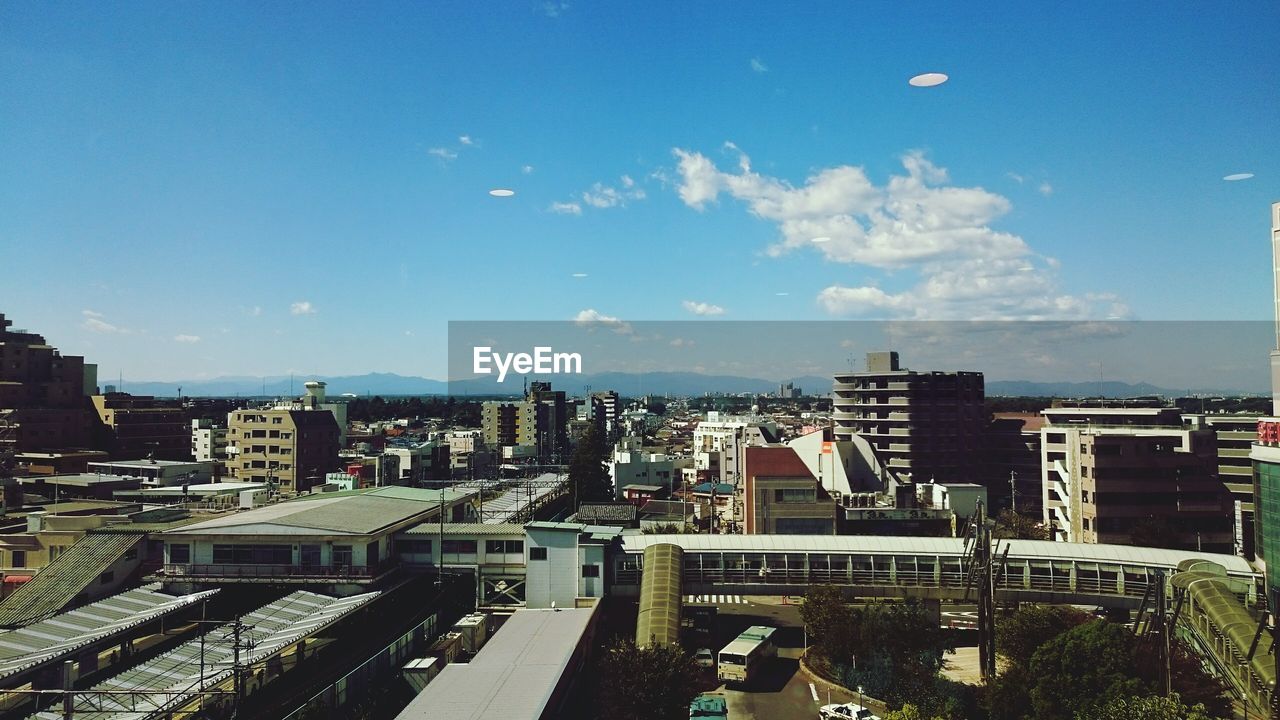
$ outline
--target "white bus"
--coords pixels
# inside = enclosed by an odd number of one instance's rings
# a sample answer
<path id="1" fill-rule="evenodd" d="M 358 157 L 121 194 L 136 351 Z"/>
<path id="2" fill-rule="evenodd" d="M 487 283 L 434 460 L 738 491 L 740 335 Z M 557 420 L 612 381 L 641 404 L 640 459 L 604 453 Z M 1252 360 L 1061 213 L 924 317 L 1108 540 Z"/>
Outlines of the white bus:
<path id="1" fill-rule="evenodd" d="M 744 684 L 749 683 L 768 659 L 776 656 L 776 648 L 772 639 L 775 628 L 764 626 L 751 626 L 722 649 L 718 654 L 717 671 L 717 679 L 728 684 Z"/>

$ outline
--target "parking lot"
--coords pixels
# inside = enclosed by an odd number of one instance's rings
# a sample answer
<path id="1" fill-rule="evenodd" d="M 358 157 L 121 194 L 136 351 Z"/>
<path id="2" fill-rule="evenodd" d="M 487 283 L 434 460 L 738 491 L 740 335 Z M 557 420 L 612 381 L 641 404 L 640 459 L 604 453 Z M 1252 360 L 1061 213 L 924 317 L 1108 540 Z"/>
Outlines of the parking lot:
<path id="1" fill-rule="evenodd" d="M 800 672 L 798 660 L 804 648 L 805 639 L 797 605 L 781 604 L 781 598 L 748 598 L 747 602 L 719 605 L 715 620 L 714 638 L 704 637 L 699 641 L 717 651 L 750 625 L 766 625 L 779 628 L 774 638 L 778 648 L 778 657 L 771 660 L 759 678 L 749 687 L 729 689 L 719 684 L 708 674 L 707 689 L 724 694 L 732 719 L 785 720 L 813 720 L 817 718 L 819 706 L 829 702 L 840 703 L 856 700 L 855 696 L 813 688 L 804 674 Z"/>

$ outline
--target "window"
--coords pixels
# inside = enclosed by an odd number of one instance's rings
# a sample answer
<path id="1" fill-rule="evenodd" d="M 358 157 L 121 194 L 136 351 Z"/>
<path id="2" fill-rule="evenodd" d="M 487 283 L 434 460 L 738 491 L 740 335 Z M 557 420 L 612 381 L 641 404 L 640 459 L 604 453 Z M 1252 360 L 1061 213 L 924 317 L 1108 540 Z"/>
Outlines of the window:
<path id="1" fill-rule="evenodd" d="M 833 520 L 829 518 L 778 518 L 775 522 L 775 532 L 779 534 L 814 535 L 829 535 L 834 534 Z"/>
<path id="2" fill-rule="evenodd" d="M 774 490 L 774 502 L 781 503 L 811 503 L 816 502 L 816 489 L 812 488 L 781 488 Z"/>
<path id="3" fill-rule="evenodd" d="M 333 558 L 332 564 L 336 567 L 341 566 L 351 566 L 353 558 L 352 546 L 348 545 L 334 545 L 332 550 Z"/>
<path id="4" fill-rule="evenodd" d="M 280 431 L 275 429 L 271 429 L 268 433 L 268 438 L 280 438 Z"/>
<path id="5" fill-rule="evenodd" d="M 321 565 L 321 547 L 318 545 L 302 545 L 300 548 L 300 564 L 304 566 L 310 566 L 312 567 Z"/>
<path id="6" fill-rule="evenodd" d="M 11 552 L 11 566 L 17 568 L 22 568 L 26 567 L 26 551 L 15 550 Z"/>
<path id="7" fill-rule="evenodd" d="M 543 547 L 532 547 L 529 551 L 530 560 L 547 560 L 547 548 Z"/>
<path id="8" fill-rule="evenodd" d="M 410 554 L 431 554 L 433 551 L 433 541 L 429 540 L 403 540 L 398 543 L 399 552 Z"/>
<path id="9" fill-rule="evenodd" d="M 283 424 L 283 418 L 278 416 L 272 418 L 272 424 Z"/>
<path id="10" fill-rule="evenodd" d="M 68 546 L 58 545 L 51 545 L 48 550 L 50 561 L 54 560 L 64 552 L 65 552 Z"/>
<path id="11" fill-rule="evenodd" d="M 213 563 L 221 565 L 292 565 L 292 548 L 288 545 L 224 545 L 214 544 L 213 549 Z"/>
<path id="12" fill-rule="evenodd" d="M 598 578 L 600 567 L 594 564 L 582 565 L 582 576 L 585 578 Z"/>
<path id="13" fill-rule="evenodd" d="M 519 540 L 488 540 L 486 543 L 486 553 L 493 554 L 518 554 L 523 553 L 523 541 Z"/>
<path id="14" fill-rule="evenodd" d="M 477 542 L 472 540 L 446 539 L 442 541 L 442 552 L 450 554 L 475 554 L 477 550 Z"/>

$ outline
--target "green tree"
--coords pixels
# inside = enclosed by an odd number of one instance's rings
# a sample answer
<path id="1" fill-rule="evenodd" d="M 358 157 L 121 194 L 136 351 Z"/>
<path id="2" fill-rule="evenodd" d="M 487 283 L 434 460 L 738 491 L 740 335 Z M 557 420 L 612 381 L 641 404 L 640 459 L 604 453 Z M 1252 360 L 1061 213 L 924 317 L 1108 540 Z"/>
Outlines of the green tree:
<path id="1" fill-rule="evenodd" d="M 1209 715 L 1203 705 L 1186 706 L 1175 693 L 1172 697 L 1150 696 L 1118 697 L 1088 711 L 1077 712 L 1074 720 L 1212 720 L 1213 716 Z"/>
<path id="2" fill-rule="evenodd" d="M 680 648 L 654 643 L 640 649 L 631 639 L 621 639 L 607 649 L 599 664 L 600 685 L 598 689 L 599 717 L 615 720 L 686 720 L 691 702 L 698 693 L 697 682 L 700 672 L 693 659 Z"/>
<path id="3" fill-rule="evenodd" d="M 1029 666 L 1029 674 L 1035 680 L 1030 692 L 1035 719 L 1041 720 L 1071 720 L 1077 712 L 1088 713 L 1118 698 L 1150 694 L 1151 686 L 1134 675 L 1138 660 L 1137 646 L 1131 633 L 1122 627 L 1100 619 L 1071 629 L 1040 646 L 1033 654 Z"/>
<path id="4" fill-rule="evenodd" d="M 954 643 L 949 635 L 939 627 L 935 617 L 914 600 L 901 603 L 878 603 L 861 607 L 847 606 L 839 589 L 832 586 L 810 587 L 801 610 L 819 665 L 834 679 L 848 687 L 864 686 L 868 694 L 894 703 L 910 699 L 931 712 L 943 702 L 945 693 L 939 693 L 937 679 L 945 652 L 954 651 Z"/>
<path id="5" fill-rule="evenodd" d="M 578 504 L 589 501 L 608 501 L 613 500 L 612 482 L 605 461 L 608 455 L 608 448 L 602 435 L 595 427 L 591 427 L 581 437 L 569 464 L 569 479 L 575 491 L 575 497 Z"/>
<path id="6" fill-rule="evenodd" d="M 1003 509 L 996 518 L 996 525 L 993 531 L 993 537 L 1000 539 L 1050 540 L 1050 530 L 1042 524 L 1026 516 L 1018 514 L 1010 509 Z"/>
<path id="7" fill-rule="evenodd" d="M 1069 630 L 1094 619 L 1091 615 L 1072 607 L 1044 605 L 1023 605 L 1013 614 L 997 623 L 996 634 L 996 651 L 1015 665 L 1026 667 L 1039 647 Z"/>
<path id="8" fill-rule="evenodd" d="M 1030 688 L 1032 683 L 1025 666 L 1011 664 L 996 677 L 988 681 L 983 690 L 983 706 L 989 720 L 1023 720 L 1027 715 L 1027 710 L 1031 707 Z"/>
<path id="9" fill-rule="evenodd" d="M 916 705 L 908 703 L 903 705 L 899 710 L 894 710 L 890 711 L 883 716 L 883 720 L 930 720 Z M 932 720 L 946 720 L 941 716 L 933 716 Z"/>
<path id="10" fill-rule="evenodd" d="M 1228 687 L 1223 680 L 1206 672 L 1202 660 L 1183 641 L 1175 639 L 1170 648 L 1171 687 L 1187 705 L 1203 707 L 1208 714 L 1217 717 L 1229 717 L 1233 714 L 1232 703 L 1228 696 Z M 1139 664 L 1135 672 L 1157 689 L 1161 688 L 1162 669 L 1156 664 L 1160 654 L 1145 641 L 1139 640 Z M 1151 642 L 1159 642 L 1158 638 L 1152 637 Z"/>

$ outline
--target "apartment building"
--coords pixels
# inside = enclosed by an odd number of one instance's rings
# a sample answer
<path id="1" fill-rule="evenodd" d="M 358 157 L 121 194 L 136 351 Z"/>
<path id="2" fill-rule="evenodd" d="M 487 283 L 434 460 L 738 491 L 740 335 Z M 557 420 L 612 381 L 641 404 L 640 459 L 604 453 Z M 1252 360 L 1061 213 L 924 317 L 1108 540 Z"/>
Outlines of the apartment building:
<path id="1" fill-rule="evenodd" d="M 161 399 L 150 396 L 135 396 L 121 391 L 92 396 L 92 403 L 107 433 L 107 448 L 113 458 L 142 458 L 151 457 L 168 460 L 187 460 L 191 458 L 190 427 L 181 403 L 178 399 Z"/>
<path id="2" fill-rule="evenodd" d="M 84 357 L 63 355 L 40 335 L 13 328 L 13 322 L 0 313 L 0 451 L 14 453 L 87 447 L 92 439 L 93 411 L 86 398 L 97 391 L 97 365 L 84 363 Z"/>
<path id="3" fill-rule="evenodd" d="M 325 475 L 338 468 L 339 428 L 333 413 L 326 410 L 304 410 L 287 408 L 237 410 L 228 415 L 228 450 L 231 468 L 238 481 L 273 483 L 284 493 L 302 492 L 323 481 Z"/>
<path id="4" fill-rule="evenodd" d="M 538 416 L 536 404 L 523 401 L 516 402 L 506 401 L 487 401 L 482 405 L 481 422 L 484 443 L 489 447 L 496 448 L 517 446 L 536 447 L 537 439 L 537 422 Z"/>
<path id="5" fill-rule="evenodd" d="M 1214 431 L 1217 442 L 1217 475 L 1231 495 L 1233 503 L 1233 522 L 1235 533 L 1236 554 L 1250 559 L 1254 554 L 1255 499 L 1252 462 L 1250 458 L 1252 446 L 1258 437 L 1258 424 L 1262 417 L 1256 415 L 1188 415 L 1183 418 L 1193 424 L 1206 427 Z"/>
<path id="6" fill-rule="evenodd" d="M 1230 495 L 1217 477 L 1217 448 L 1213 431 L 1184 425 L 1177 407 L 1105 407 L 1087 406 L 1046 409 L 1041 441 L 1044 521 L 1053 531 L 1055 539 L 1071 542 L 1133 544 L 1134 530 L 1149 522 L 1163 523 L 1175 536 L 1164 539 L 1169 545 L 1212 552 L 1233 552 L 1234 546 Z"/>
<path id="7" fill-rule="evenodd" d="M 745 459 L 744 450 L 749 447 L 763 446 L 777 442 L 779 437 L 777 425 L 769 418 L 757 415 L 729 415 L 711 411 L 693 430 L 691 450 L 698 482 L 726 483 L 737 485 L 745 475 Z"/>
<path id="8" fill-rule="evenodd" d="M 887 466 L 900 476 L 919 482 L 967 482 L 977 476 L 980 446 L 986 421 L 983 374 L 979 372 L 919 372 L 901 367 L 897 351 L 867 353 L 865 372 L 840 373 L 835 376 L 833 408 L 836 440 L 848 440 L 854 435 L 865 437 L 885 460 Z"/>

